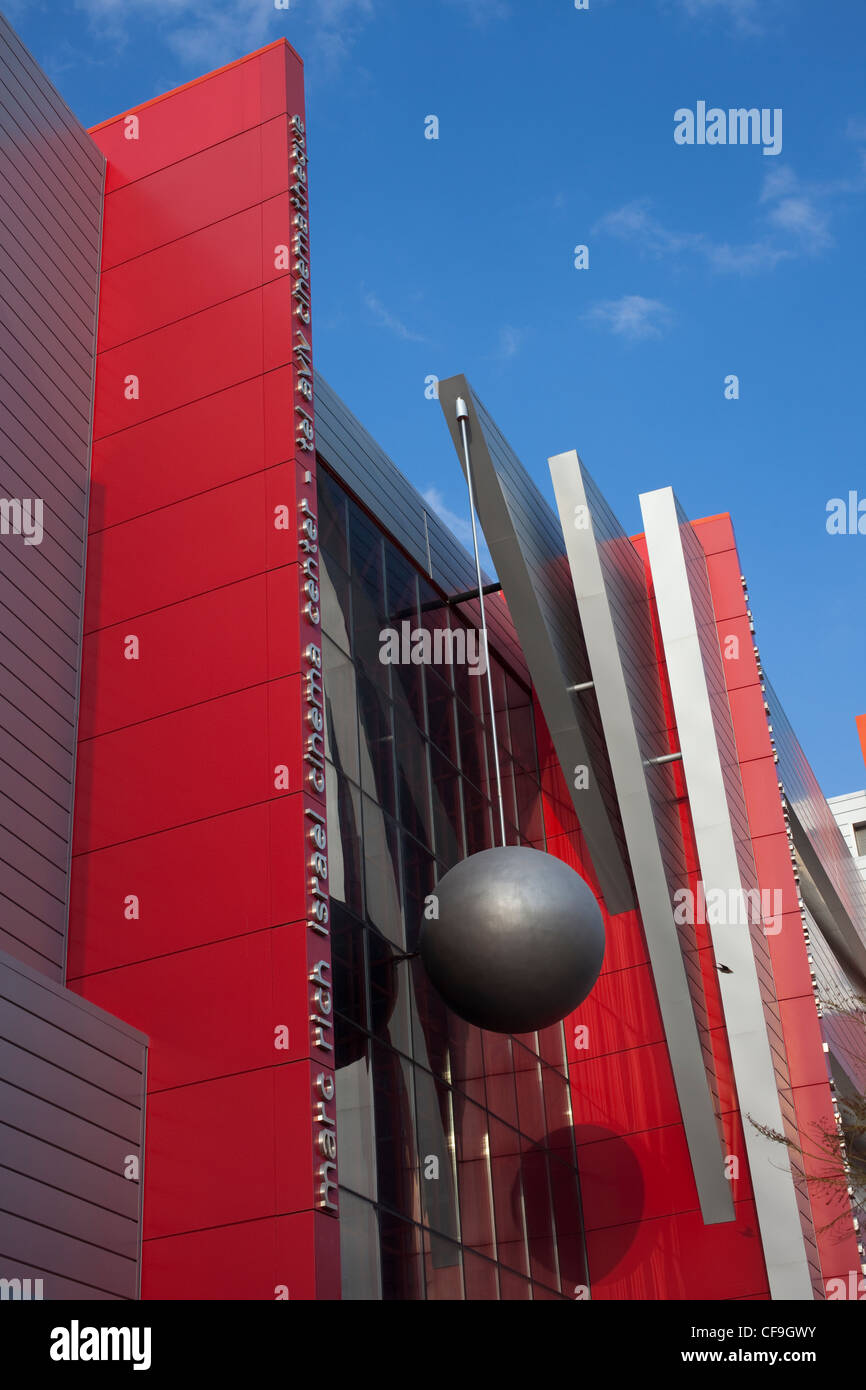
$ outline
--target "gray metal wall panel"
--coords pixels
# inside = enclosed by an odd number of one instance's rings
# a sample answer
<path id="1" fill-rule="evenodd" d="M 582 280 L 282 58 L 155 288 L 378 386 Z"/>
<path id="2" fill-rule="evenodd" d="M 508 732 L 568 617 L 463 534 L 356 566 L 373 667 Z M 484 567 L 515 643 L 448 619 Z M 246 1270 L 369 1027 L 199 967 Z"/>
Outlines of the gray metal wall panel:
<path id="1" fill-rule="evenodd" d="M 823 1292 L 810 1207 L 795 1149 L 779 1149 L 755 1124 L 786 1133 L 795 1144 L 799 1142 L 784 1043 L 763 924 L 744 908 L 743 892 L 757 887 L 756 869 L 734 829 L 746 819 L 742 784 L 706 562 L 702 547 L 671 489 L 661 489 L 640 498 L 661 631 L 704 890 L 709 895 L 720 890 L 740 908 L 719 922 L 710 913 L 708 925 L 717 961 L 723 953 L 728 970 L 718 980 L 739 1103 L 744 1119 L 744 1134 L 771 1294 L 773 1299 L 809 1299 Z"/>
<path id="2" fill-rule="evenodd" d="M 866 977 L 866 882 L 863 878 L 778 697 L 770 682 L 764 677 L 765 699 L 769 707 L 769 716 L 779 760 L 779 774 L 789 806 L 796 847 L 833 918 L 833 944 L 859 979 L 861 990 Z"/>
<path id="3" fill-rule="evenodd" d="M 689 883 L 673 765 L 648 766 L 648 760 L 674 752 L 667 724 L 644 565 L 574 450 L 549 459 L 552 480 L 623 820 L 647 946 L 704 1223 L 727 1222 L 736 1217 L 732 1193 L 726 1176 L 719 1092 L 695 927 L 677 923 L 673 908 L 674 894 Z"/>
<path id="4" fill-rule="evenodd" d="M 68 1298 L 71 1284 L 80 1287 L 79 1297 L 135 1298 L 138 1292 L 140 1184 L 123 1176 L 129 1155 L 143 1156 L 146 1038 L 18 961 L 0 955 L 0 1278 L 24 1278 L 34 1269 L 44 1280 L 44 1299 Z"/>
<path id="5" fill-rule="evenodd" d="M 455 376 L 439 383 L 439 401 L 462 467 L 463 451 L 455 413 L 456 399 L 462 397 L 468 406 L 477 510 L 484 534 L 497 567 L 545 719 L 571 791 L 572 799 L 607 906 L 614 913 L 632 908 L 635 902 L 619 809 L 596 700 L 592 691 L 573 694 L 570 688 L 589 680 L 589 664 L 559 523 L 502 434 L 463 376 Z M 588 766 L 589 786 L 578 792 L 573 789 L 571 768 Z"/>
<path id="6" fill-rule="evenodd" d="M 90 186 L 101 186 L 102 161 L 96 148 L 51 82 L 34 61 L 15 32 L 0 15 L 0 31 L 5 59 L 10 60 L 10 67 L 19 83 L 26 84 L 39 108 L 49 119 L 52 133 L 59 141 L 61 146 L 80 173 L 82 182 Z"/>
<path id="7" fill-rule="evenodd" d="M 0 417 L 0 497 L 42 500 L 44 533 L 40 545 L 26 545 L 22 535 L 0 535 L 0 938 L 8 952 L 62 980 L 64 961 L 87 503 L 104 158 L 4 19 L 0 18 Z"/>

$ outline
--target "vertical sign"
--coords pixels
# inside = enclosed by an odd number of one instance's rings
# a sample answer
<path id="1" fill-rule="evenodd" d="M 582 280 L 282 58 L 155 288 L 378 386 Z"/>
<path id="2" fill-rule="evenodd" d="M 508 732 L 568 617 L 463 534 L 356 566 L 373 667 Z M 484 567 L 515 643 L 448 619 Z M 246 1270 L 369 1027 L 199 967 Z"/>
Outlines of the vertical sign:
<path id="1" fill-rule="evenodd" d="M 331 961 L 325 759 L 325 716 L 322 660 L 318 528 L 314 472 L 315 464 L 314 386 L 311 339 L 309 225 L 306 137 L 303 120 L 296 114 L 290 120 L 291 181 L 289 195 L 292 212 L 291 265 L 293 388 L 292 410 L 298 483 L 297 503 L 300 619 L 302 662 L 304 849 L 311 1083 L 311 1097 L 315 1198 L 317 1209 L 338 1216 L 333 1004 Z"/>

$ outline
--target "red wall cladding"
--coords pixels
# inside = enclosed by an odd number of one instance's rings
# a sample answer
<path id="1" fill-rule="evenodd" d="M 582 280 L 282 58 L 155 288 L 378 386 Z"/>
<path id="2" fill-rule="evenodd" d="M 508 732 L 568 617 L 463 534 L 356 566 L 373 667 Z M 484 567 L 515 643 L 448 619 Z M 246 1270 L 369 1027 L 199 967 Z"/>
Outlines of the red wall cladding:
<path id="1" fill-rule="evenodd" d="M 548 850 L 572 865 L 592 886 L 606 922 L 606 951 L 602 973 L 592 994 L 565 1023 L 589 1273 L 593 1300 L 657 1300 L 768 1298 L 769 1292 L 739 1112 L 736 1101 L 709 939 L 700 943 L 707 965 L 704 975 L 726 1153 L 739 1158 L 739 1178 L 732 1182 L 736 1216 L 731 1224 L 703 1225 L 639 911 L 611 915 L 606 910 L 540 708 L 536 709 Z M 695 861 L 688 817 L 683 816 L 687 864 Z"/>
<path id="2" fill-rule="evenodd" d="M 700 943 L 726 1152 L 739 1157 L 739 1179 L 732 1184 L 737 1220 L 710 1227 L 702 1222 L 639 912 L 610 916 L 605 909 L 540 710 L 536 708 L 548 849 L 574 866 L 595 890 L 606 921 L 607 947 L 603 970 L 595 990 L 566 1025 L 589 1271 L 594 1299 L 768 1299 L 769 1292 L 718 988 L 716 968 L 708 932 Z M 730 518 L 721 516 L 695 525 L 705 551 L 720 637 L 739 636 L 739 658 L 724 665 L 760 888 L 783 892 L 782 932 L 767 937 L 790 1075 L 790 1092 L 801 1144 L 809 1154 L 817 1151 L 815 1123 L 832 1121 L 832 1103 L 767 721 Z M 826 1199 L 827 1163 L 806 1160 L 806 1172 L 812 1176 L 800 1198 L 811 1206 L 823 1282 L 859 1268 L 855 1233 L 842 1222 L 828 1226 L 839 1210 Z M 681 769 L 677 776 L 690 889 L 695 890 L 699 873 Z M 670 748 L 677 749 L 676 729 L 668 700 Z M 634 544 L 645 559 L 642 536 Z M 667 691 L 662 660 L 662 690 Z"/>
<path id="3" fill-rule="evenodd" d="M 760 676 L 741 577 L 742 569 L 730 516 L 724 515 L 693 524 L 706 556 L 721 648 L 731 636 L 739 637 L 739 657 L 723 661 L 759 886 L 763 890 L 782 893 L 781 931 L 766 935 L 785 1045 L 794 1108 L 814 1225 L 823 1290 L 829 1281 L 861 1269 L 856 1236 L 846 1215 L 839 1219 L 838 1185 L 843 1171 L 823 1147 L 822 1131 L 834 1129 L 834 1108 L 801 917 Z"/>
<path id="4" fill-rule="evenodd" d="M 309 933 L 304 861 L 310 810 L 325 807 L 311 788 L 302 745 L 309 704 L 306 651 L 318 634 L 303 606 L 299 526 L 315 509 L 314 455 L 300 443 L 297 297 L 298 253 L 297 178 L 305 178 L 302 64 L 283 41 L 93 131 L 108 160 L 104 229 L 68 969 L 69 985 L 150 1035 L 145 1164 L 143 1298 L 339 1298 L 338 1221 L 320 1204 L 321 1125 L 333 1073 L 311 1043 L 309 974 L 328 953 L 328 942 Z"/>

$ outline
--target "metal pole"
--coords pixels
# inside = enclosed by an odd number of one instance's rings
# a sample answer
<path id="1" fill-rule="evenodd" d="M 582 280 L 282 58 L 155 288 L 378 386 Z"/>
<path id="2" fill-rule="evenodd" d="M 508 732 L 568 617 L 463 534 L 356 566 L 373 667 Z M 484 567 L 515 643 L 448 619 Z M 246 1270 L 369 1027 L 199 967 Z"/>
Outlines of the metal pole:
<path id="1" fill-rule="evenodd" d="M 502 847 L 506 846 L 507 842 L 500 769 L 492 674 L 489 652 L 484 595 L 479 554 L 472 473 L 468 432 L 469 413 L 466 403 L 462 398 L 458 398 L 456 404 L 456 414 L 461 431 L 469 496 L 470 512 L 474 557 L 480 609 L 481 635 L 484 646 L 487 684 L 490 707 L 491 729 Z"/>

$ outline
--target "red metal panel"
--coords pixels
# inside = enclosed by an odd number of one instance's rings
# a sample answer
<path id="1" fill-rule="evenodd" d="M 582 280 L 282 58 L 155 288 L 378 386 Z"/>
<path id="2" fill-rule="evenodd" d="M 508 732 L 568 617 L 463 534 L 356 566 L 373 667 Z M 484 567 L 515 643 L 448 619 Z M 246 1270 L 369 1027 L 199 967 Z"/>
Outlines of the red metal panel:
<path id="1" fill-rule="evenodd" d="M 286 566 L 138 616 L 133 621 L 99 629 L 84 640 L 84 693 L 80 713 L 80 738 L 85 739 L 257 685 L 267 680 L 296 673 L 299 661 L 298 567 Z M 138 641 L 135 658 L 128 641 L 132 628 Z"/>
<path id="2" fill-rule="evenodd" d="M 297 546 L 294 524 L 294 465 L 282 465 L 283 472 L 268 470 L 212 490 L 96 533 L 89 542 L 89 561 L 100 582 L 87 590 L 85 632 L 122 622 L 262 573 L 266 568 L 297 561 Z M 274 504 L 285 501 L 289 511 L 287 528 L 277 532 L 273 524 Z M 193 550 L 189 538 L 199 536 L 200 542 Z M 161 562 L 152 563 L 158 553 Z"/>
<path id="3" fill-rule="evenodd" d="M 583 1122 L 624 1136 L 636 1131 L 664 1126 L 680 1120 L 680 1110 L 666 1046 L 665 1042 L 598 1056 L 588 1051 L 575 1051 L 571 1072 L 572 1091 L 575 1114 Z"/>
<path id="4" fill-rule="evenodd" d="M 313 721 L 321 697 L 307 679 L 319 640 L 315 580 L 315 518 L 315 471 L 299 405 L 313 417 L 294 356 L 300 326 L 309 358 L 306 307 L 298 311 L 298 285 L 306 285 L 308 251 L 293 244 L 305 175 L 302 68 L 284 41 L 116 120 L 94 133 L 108 157 L 86 608 L 87 641 L 82 685 L 69 965 L 76 989 L 123 1017 L 139 1019 L 151 1040 L 145 1180 L 144 1297 L 257 1298 L 339 1297 L 339 1227 L 322 1203 L 333 1116 L 329 935 L 312 915 L 308 866 L 325 807 L 315 766 L 322 739 Z"/>
<path id="5" fill-rule="evenodd" d="M 773 979 L 762 973 L 765 990 L 778 1001 L 777 1068 L 782 1106 L 790 1140 L 804 1152 L 790 1151 L 797 1172 L 805 1168 L 807 1183 L 797 1196 L 805 1214 L 805 1230 L 813 1230 L 815 1245 L 809 1244 L 817 1294 L 842 1263 L 850 1270 L 859 1267 L 854 1231 L 826 1223 L 828 1163 L 815 1164 L 815 1136 L 809 1131 L 808 1112 L 832 1116 L 832 1101 L 794 875 L 760 679 L 756 665 L 744 594 L 735 592 L 741 567 L 728 518 L 715 518 L 694 527 L 705 550 L 723 653 L 727 636 L 735 632 L 740 638 L 740 660 L 723 662 L 759 886 L 781 900 L 781 929 L 765 935 Z M 714 1045 L 721 1046 L 720 1033 L 713 1033 Z"/>
<path id="6" fill-rule="evenodd" d="M 109 211 L 103 245 L 103 270 L 107 270 L 204 227 L 209 226 L 287 190 L 289 182 L 288 119 L 284 114 L 253 128 L 109 193 Z"/>
<path id="7" fill-rule="evenodd" d="M 137 134 L 127 115 L 119 116 L 90 131 L 107 157 L 106 192 L 110 193 L 128 183 L 163 169 L 260 125 L 286 110 L 288 65 L 294 68 L 294 90 L 299 92 L 302 70 L 300 61 L 282 40 L 229 66 L 134 109 L 138 120 Z M 302 97 L 295 109 L 302 109 Z"/>
<path id="8" fill-rule="evenodd" d="M 97 360 L 94 438 L 98 440 L 106 435 L 135 425 L 286 364 L 290 359 L 292 322 L 289 295 L 273 296 L 271 285 L 252 291 L 104 353 Z"/>
<path id="9" fill-rule="evenodd" d="M 293 449 L 290 425 L 284 424 L 276 403 L 288 400 L 291 390 L 291 371 L 285 366 L 264 376 L 260 375 L 148 420 L 133 429 L 122 429 L 97 441 L 93 448 L 90 514 L 91 532 L 110 526 L 241 478 L 289 458 Z"/>
<path id="10" fill-rule="evenodd" d="M 233 810 L 301 789 L 302 772 L 292 738 L 293 725 L 300 726 L 300 678 L 292 677 L 269 686 L 263 685 L 107 734 L 80 744 L 77 777 L 75 855 Z M 274 768 L 289 761 L 289 784 L 285 791 L 275 790 Z"/>
<path id="11" fill-rule="evenodd" d="M 71 901 L 68 969 L 69 983 L 135 962 L 179 952 L 296 920 L 304 911 L 302 797 L 291 796 L 192 823 L 162 833 L 134 839 L 76 858 Z M 279 859 L 280 874 L 271 874 L 272 860 Z M 88 995 L 92 984 L 86 983 L 80 991 Z"/>
<path id="12" fill-rule="evenodd" d="M 724 1300 L 751 1296 L 767 1299 L 768 1293 L 754 1203 L 749 1200 L 737 1204 L 735 1222 L 704 1227 L 698 1210 L 589 1232 L 587 1239 L 588 1257 L 594 1298 L 606 1300 L 662 1299 L 671 1300 Z"/>
<path id="13" fill-rule="evenodd" d="M 253 289 L 263 282 L 263 207 L 259 204 L 103 272 L 101 290 L 106 299 L 99 316 L 98 351 L 106 351 Z"/>
<path id="14" fill-rule="evenodd" d="M 310 1161 L 310 1066 L 305 1060 L 280 1067 L 256 1070 L 147 1095 L 147 1153 L 148 1173 L 144 1213 L 146 1239 L 313 1209 L 313 1176 Z"/>

